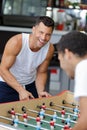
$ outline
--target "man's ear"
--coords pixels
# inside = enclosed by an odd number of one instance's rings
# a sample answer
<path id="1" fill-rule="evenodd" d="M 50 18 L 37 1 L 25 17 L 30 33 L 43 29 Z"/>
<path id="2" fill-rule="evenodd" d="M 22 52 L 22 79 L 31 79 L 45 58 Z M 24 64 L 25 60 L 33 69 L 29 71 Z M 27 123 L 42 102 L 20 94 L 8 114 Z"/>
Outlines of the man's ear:
<path id="1" fill-rule="evenodd" d="M 68 54 L 69 52 L 69 51 L 66 47 L 65 49 L 65 53 Z"/>
<path id="2" fill-rule="evenodd" d="M 32 28 L 32 32 L 33 34 L 35 30 L 35 26 L 33 26 Z"/>
<path id="3" fill-rule="evenodd" d="M 71 59 L 72 55 L 72 52 L 67 49 L 65 49 L 65 52 L 66 58 Z"/>

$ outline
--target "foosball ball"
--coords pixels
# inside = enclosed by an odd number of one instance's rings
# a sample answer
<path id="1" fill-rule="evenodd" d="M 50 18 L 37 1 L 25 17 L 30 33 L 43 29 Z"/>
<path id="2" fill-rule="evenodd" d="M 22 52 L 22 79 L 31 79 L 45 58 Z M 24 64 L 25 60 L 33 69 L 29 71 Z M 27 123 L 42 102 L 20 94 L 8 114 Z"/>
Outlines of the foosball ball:
<path id="1" fill-rule="evenodd" d="M 32 99 L 29 101 L 19 101 L 8 103 L 4 103 L 0 104 L 0 130 L 64 130 L 68 129 L 71 130 L 74 125 L 76 124 L 78 119 L 80 115 L 79 107 L 78 103 L 74 101 L 73 94 L 72 92 L 68 91 L 64 91 L 59 94 L 58 95 L 46 98 L 47 97 L 42 98 Z"/>

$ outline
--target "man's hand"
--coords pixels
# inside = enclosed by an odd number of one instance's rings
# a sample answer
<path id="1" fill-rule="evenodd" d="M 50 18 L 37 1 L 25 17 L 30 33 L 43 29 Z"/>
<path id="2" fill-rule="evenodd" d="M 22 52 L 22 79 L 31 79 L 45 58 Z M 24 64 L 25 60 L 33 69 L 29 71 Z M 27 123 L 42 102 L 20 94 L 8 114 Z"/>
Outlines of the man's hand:
<path id="1" fill-rule="evenodd" d="M 20 91 L 19 94 L 19 99 L 22 100 L 26 100 L 33 99 L 35 97 L 31 94 L 33 93 L 31 93 L 24 89 L 25 90 Z"/>
<path id="2" fill-rule="evenodd" d="M 45 91 L 42 92 L 39 93 L 39 98 L 44 97 L 50 97 L 52 95 Z"/>

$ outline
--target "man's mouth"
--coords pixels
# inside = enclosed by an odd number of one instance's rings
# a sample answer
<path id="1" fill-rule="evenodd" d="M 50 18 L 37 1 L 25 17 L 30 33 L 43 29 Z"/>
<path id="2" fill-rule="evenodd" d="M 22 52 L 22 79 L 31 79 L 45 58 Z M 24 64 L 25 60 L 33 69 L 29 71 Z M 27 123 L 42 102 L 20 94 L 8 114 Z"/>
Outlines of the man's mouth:
<path id="1" fill-rule="evenodd" d="M 43 40 L 39 39 L 40 43 L 43 44 L 45 43 Z"/>

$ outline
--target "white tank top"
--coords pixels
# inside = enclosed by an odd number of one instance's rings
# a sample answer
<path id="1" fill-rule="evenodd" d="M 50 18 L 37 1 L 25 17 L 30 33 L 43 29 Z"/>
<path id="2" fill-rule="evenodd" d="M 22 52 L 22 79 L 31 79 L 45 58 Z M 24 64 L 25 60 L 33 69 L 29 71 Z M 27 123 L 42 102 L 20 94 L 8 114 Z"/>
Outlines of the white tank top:
<path id="1" fill-rule="evenodd" d="M 39 65 L 44 61 L 47 55 L 48 50 L 49 48 L 49 44 L 50 46 L 49 42 L 43 47 L 38 51 L 36 52 L 32 52 L 30 48 L 29 47 L 29 34 L 25 33 L 22 33 L 22 48 L 18 55 L 17 54 L 16 60 L 12 67 L 11 66 L 10 71 L 14 76 L 20 84 L 25 85 L 32 83 L 34 80 L 35 82 L 36 74 L 36 70 Z M 0 81 L 5 81 L 1 78 L 0 76 Z"/>

